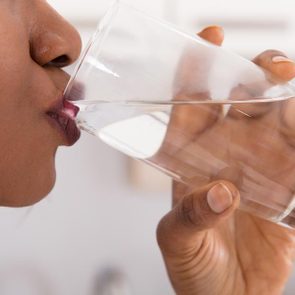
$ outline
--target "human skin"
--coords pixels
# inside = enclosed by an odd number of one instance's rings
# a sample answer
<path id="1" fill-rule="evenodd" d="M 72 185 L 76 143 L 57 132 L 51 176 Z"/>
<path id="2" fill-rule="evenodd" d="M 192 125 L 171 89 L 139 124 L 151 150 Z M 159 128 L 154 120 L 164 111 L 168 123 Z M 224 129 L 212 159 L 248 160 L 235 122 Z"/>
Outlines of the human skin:
<path id="1" fill-rule="evenodd" d="M 76 31 L 55 12 L 44 0 L 1 0 L 0 5 L 0 34 L 1 38 L 0 57 L 1 72 L 0 105 L 0 146 L 1 150 L 0 173 L 0 206 L 24 206 L 34 204 L 48 194 L 55 182 L 55 154 L 58 146 L 69 144 L 60 133 L 48 123 L 47 112 L 59 100 L 69 77 L 60 69 L 76 60 L 80 52 L 81 44 L 79 36 Z M 202 294 L 210 295 L 219 294 L 280 294 L 291 270 L 294 251 L 294 236 L 293 232 L 245 213 L 235 211 L 239 202 L 239 192 L 231 182 L 216 181 L 184 197 L 185 187 L 174 183 L 173 210 L 163 218 L 158 229 L 158 239 L 170 278 L 177 294 L 185 295 Z M 268 69 L 287 81 L 294 76 L 294 64 L 287 61 L 272 64 L 269 52 L 256 59 L 257 64 Z M 209 28 L 201 33 L 202 37 L 219 45 L 223 39 L 222 32 L 217 28 Z M 217 183 L 223 183 L 227 188 L 216 186 Z M 222 213 L 217 214 L 212 208 Z"/>
<path id="2" fill-rule="evenodd" d="M 49 193 L 55 182 L 55 156 L 58 146 L 69 144 L 61 133 L 48 120 L 47 112 L 60 101 L 69 77 L 61 68 L 72 63 L 78 58 L 81 48 L 81 43 L 79 35 L 75 29 L 51 8 L 45 1 L 35 0 L 0 0 L 0 36 L 1 40 L 0 53 L 0 86 L 0 148 L 1 152 L 0 171 L 0 205 L 13 207 L 32 205 L 40 200 Z"/>
<path id="3" fill-rule="evenodd" d="M 294 231 L 236 209 L 240 202 L 239 183 L 235 183 L 233 175 L 225 173 L 210 183 L 189 192 L 188 187 L 174 182 L 173 197 L 173 209 L 161 221 L 158 228 L 158 240 L 169 275 L 177 295 L 253 295 L 257 294 L 274 295 L 282 294 L 287 280 L 292 270 L 295 251 L 295 236 Z M 183 143 L 190 152 L 197 151 L 200 145 L 206 150 L 222 159 L 223 132 L 231 129 L 231 141 L 237 143 L 230 152 L 231 158 L 250 163 L 249 159 L 239 158 L 241 148 L 248 150 L 255 160 L 256 167 L 265 175 L 291 188 L 295 181 L 294 144 L 295 131 L 294 120 L 294 100 L 289 100 L 283 109 L 281 104 L 273 104 L 269 109 L 259 105 L 254 109 L 246 105 L 247 112 L 253 115 L 253 119 L 248 119 L 247 124 L 231 109 L 224 120 L 216 120 L 217 109 L 213 107 L 175 107 L 170 123 L 166 140 L 173 142 L 173 124 L 185 132 L 191 139 Z M 254 59 L 255 63 L 273 73 L 279 82 L 287 81 L 295 77 L 295 64 L 280 51 L 268 50 Z M 223 31 L 217 27 L 212 27 L 200 32 L 201 36 L 218 45 L 223 42 Z M 278 128 L 271 134 L 274 145 L 273 154 L 265 156 L 255 143 L 260 141 L 268 146 L 268 132 L 273 124 L 279 126 L 283 123 L 282 128 Z M 170 146 L 164 144 L 163 150 L 159 152 L 157 161 L 161 161 L 161 153 L 168 155 Z M 180 149 L 178 157 L 185 156 Z M 189 79 L 190 71 L 184 71 Z M 185 68 L 191 64 L 188 60 Z M 269 126 L 261 130 L 260 126 Z"/>

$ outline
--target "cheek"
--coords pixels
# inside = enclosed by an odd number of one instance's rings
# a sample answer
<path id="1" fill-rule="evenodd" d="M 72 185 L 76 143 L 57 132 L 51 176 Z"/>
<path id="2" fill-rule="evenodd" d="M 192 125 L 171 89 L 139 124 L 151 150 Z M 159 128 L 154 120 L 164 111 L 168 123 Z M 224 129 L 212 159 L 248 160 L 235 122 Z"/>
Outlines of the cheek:
<path id="1" fill-rule="evenodd" d="M 0 148 L 1 152 L 0 171 L 0 205 L 9 206 L 24 206 L 31 205 L 39 201 L 50 192 L 55 182 L 55 155 L 59 140 L 51 128 L 46 120 L 45 113 L 40 110 L 36 105 L 33 94 L 27 94 L 22 97 L 20 94 L 25 92 L 15 91 L 13 88 L 10 92 L 6 90 L 6 93 L 0 91 Z"/>
<path id="2" fill-rule="evenodd" d="M 30 57 L 27 40 L 21 37 L 26 35 L 19 30 L 11 34 L 1 34 L 0 59 L 1 68 L 0 75 L 0 148 L 1 152 L 0 171 L 0 205 L 13 206 L 24 206 L 34 204 L 50 192 L 55 182 L 55 153 L 60 140 L 56 134 L 52 131 L 45 118 L 45 105 L 44 101 L 51 99 L 55 90 L 48 76 L 41 67 L 34 63 Z"/>
<path id="3" fill-rule="evenodd" d="M 48 132 L 48 126 L 41 120 L 38 121 L 35 116 L 30 116 L 29 118 L 23 117 L 22 120 L 11 121 L 5 127 L 5 124 L 0 127 L 0 145 L 2 156 L 0 167 L 1 178 L 0 181 L 0 205 L 18 206 L 22 206 L 34 204 L 48 194 L 54 185 L 55 179 L 55 156 L 57 145 Z M 2 196 L 6 198 L 5 202 L 1 200 Z"/>

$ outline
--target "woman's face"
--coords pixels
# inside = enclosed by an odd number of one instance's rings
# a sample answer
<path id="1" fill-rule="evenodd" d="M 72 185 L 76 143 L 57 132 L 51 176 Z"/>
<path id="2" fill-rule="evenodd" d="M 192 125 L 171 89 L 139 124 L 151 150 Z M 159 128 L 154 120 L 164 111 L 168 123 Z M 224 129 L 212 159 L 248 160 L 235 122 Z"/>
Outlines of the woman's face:
<path id="1" fill-rule="evenodd" d="M 62 94 L 68 80 L 68 75 L 60 68 L 71 63 L 79 57 L 81 46 L 80 37 L 73 27 L 69 24 L 59 15 L 43 0 L 0 0 L 0 132 L 0 150 L 1 154 L 0 167 L 0 205 L 7 206 L 24 206 L 33 204 L 49 193 L 55 182 L 55 154 L 58 146 L 73 144 L 75 140 L 71 140 L 63 131 L 56 116 L 51 115 L 60 112 L 63 104 Z"/>

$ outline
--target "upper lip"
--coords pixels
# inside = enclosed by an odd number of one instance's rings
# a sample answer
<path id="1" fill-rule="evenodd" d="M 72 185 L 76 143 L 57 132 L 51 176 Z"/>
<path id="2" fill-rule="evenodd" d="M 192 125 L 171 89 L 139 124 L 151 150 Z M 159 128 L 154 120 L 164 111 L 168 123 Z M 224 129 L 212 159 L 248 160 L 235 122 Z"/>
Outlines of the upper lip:
<path id="1" fill-rule="evenodd" d="M 53 117 L 59 115 L 63 115 L 63 117 L 67 117 L 70 119 L 75 120 L 75 118 L 79 111 L 79 108 L 68 101 L 66 100 L 62 94 L 60 94 L 54 104 L 50 107 L 46 113 L 48 115 L 51 117 Z"/>
<path id="2" fill-rule="evenodd" d="M 79 129 L 75 123 L 75 118 L 78 112 L 79 112 L 79 108 L 68 101 L 61 95 L 57 100 L 46 113 L 46 115 L 47 115 L 57 123 L 65 136 L 66 136 L 68 145 L 72 145 L 73 144 L 79 139 L 80 135 Z"/>

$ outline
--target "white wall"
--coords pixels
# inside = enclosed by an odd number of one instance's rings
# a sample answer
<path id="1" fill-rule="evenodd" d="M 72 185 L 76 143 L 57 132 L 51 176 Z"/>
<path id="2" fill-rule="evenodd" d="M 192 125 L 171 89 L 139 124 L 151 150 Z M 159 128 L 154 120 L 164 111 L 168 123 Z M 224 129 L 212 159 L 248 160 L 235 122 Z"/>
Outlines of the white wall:
<path id="1" fill-rule="evenodd" d="M 58 179 L 56 187 L 50 196 L 45 200 L 31 209 L 9 209 L 1 208 L 0 215 L 1 248 L 0 257 L 0 295 L 48 294 L 42 289 L 50 285 L 50 295 L 96 295 L 92 289 L 95 283 L 95 278 L 104 268 L 113 267 L 118 268 L 126 274 L 132 289 L 132 294 L 151 295 L 173 294 L 170 288 L 156 243 L 155 236 L 155 229 L 158 221 L 169 208 L 169 192 L 160 194 L 137 191 L 128 186 L 127 167 L 128 162 L 125 157 L 102 144 L 96 138 L 84 135 L 81 141 L 73 148 L 59 150 L 57 161 Z M 37 293 L 24 293 L 23 284 L 30 284 Z M 8 276 L 8 290 L 4 289 L 6 285 L 1 281 L 1 272 L 7 273 L 2 277 L 6 282 Z M 24 280 L 22 273 L 26 273 Z M 42 284 L 40 288 L 40 276 Z M 11 273 L 7 272 L 11 268 Z"/>
<path id="2" fill-rule="evenodd" d="M 295 19 L 294 15 L 295 7 L 295 2 L 292 0 L 272 1 L 266 0 L 224 0 L 221 4 L 220 0 L 209 0 L 205 1 L 187 0 L 183 1 L 177 0 L 159 0 L 155 1 L 141 0 L 124 0 L 124 2 L 129 3 L 138 8 L 159 17 L 163 18 L 174 23 L 188 31 L 197 31 L 207 25 L 216 24 L 223 25 L 226 32 L 226 39 L 225 46 L 243 55 L 250 57 L 254 56 L 259 52 L 269 48 L 275 48 L 283 50 L 291 56 L 295 58 L 295 44 L 294 40 L 295 30 Z M 68 19 L 74 23 L 79 24 L 96 24 L 97 18 L 103 14 L 113 0 L 84 0 L 72 1 L 70 6 L 68 0 L 49 0 L 48 2 L 52 4 Z"/>

